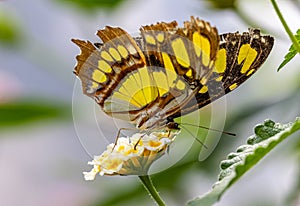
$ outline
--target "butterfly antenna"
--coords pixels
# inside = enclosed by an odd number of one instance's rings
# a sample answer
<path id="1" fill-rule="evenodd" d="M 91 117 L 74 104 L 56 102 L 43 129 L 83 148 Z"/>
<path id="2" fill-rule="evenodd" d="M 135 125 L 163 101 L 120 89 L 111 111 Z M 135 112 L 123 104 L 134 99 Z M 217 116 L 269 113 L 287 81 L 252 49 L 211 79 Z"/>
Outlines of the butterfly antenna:
<path id="1" fill-rule="evenodd" d="M 180 124 L 182 128 L 186 130 L 192 137 L 194 137 L 195 140 L 199 143 L 206 149 L 208 149 L 208 147 L 200 140 L 195 136 L 193 136 L 195 135 L 191 133 L 186 127 L 181 124 Z"/>
<path id="2" fill-rule="evenodd" d="M 197 125 L 186 123 L 180 123 L 180 125 L 185 125 L 197 127 L 209 130 L 211 131 L 220 132 L 220 133 L 232 136 L 236 136 L 236 134 L 234 133 L 229 132 L 225 131 L 223 131 L 207 127 L 203 126 Z"/>

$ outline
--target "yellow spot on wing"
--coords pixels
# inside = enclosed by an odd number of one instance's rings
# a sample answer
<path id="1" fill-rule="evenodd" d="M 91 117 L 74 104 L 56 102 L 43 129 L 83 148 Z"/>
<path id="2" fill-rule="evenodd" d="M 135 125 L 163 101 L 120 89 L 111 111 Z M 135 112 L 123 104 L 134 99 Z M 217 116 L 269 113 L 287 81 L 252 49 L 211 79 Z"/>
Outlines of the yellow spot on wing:
<path id="1" fill-rule="evenodd" d="M 200 82 L 203 86 L 204 85 L 207 83 L 207 78 L 203 77 L 204 78 L 201 78 Z"/>
<path id="2" fill-rule="evenodd" d="M 192 70 L 193 69 L 189 69 L 186 73 L 186 76 L 191 77 L 192 77 L 192 73 L 193 75 Z"/>
<path id="3" fill-rule="evenodd" d="M 229 86 L 230 91 L 231 90 L 235 89 L 237 87 L 237 83 L 235 83 Z"/>
<path id="4" fill-rule="evenodd" d="M 207 92 L 208 91 L 208 87 L 204 85 L 199 91 L 199 93 L 203 93 L 202 94 Z"/>
<path id="5" fill-rule="evenodd" d="M 218 81 L 221 81 L 223 77 L 224 76 L 220 76 L 214 80 Z"/>
<path id="6" fill-rule="evenodd" d="M 185 88 L 185 83 L 181 80 L 179 80 L 176 85 L 177 89 L 182 90 L 186 89 Z"/>
<path id="7" fill-rule="evenodd" d="M 120 91 L 126 91 L 126 92 L 130 99 L 129 102 L 132 104 L 140 107 L 145 105 L 146 103 L 145 96 L 139 91 L 143 89 L 142 88 L 138 86 L 133 78 L 127 76 L 127 78 L 120 89 Z"/>
<path id="8" fill-rule="evenodd" d="M 141 105 L 144 106 L 154 101 L 158 95 L 159 94 L 154 91 L 158 91 L 156 89 L 156 87 L 151 86 L 145 87 L 141 90 L 137 91 L 132 98 L 133 99 L 141 100 L 138 98 L 144 95 L 145 97 L 143 103 L 141 101 Z"/>
<path id="9" fill-rule="evenodd" d="M 201 45 L 200 34 L 198 32 L 194 32 L 193 35 L 193 40 L 195 52 L 198 57 L 200 57 L 201 51 Z"/>
<path id="10" fill-rule="evenodd" d="M 101 53 L 101 57 L 107 61 L 113 61 L 113 60 L 109 53 L 105 51 L 102 51 Z"/>
<path id="11" fill-rule="evenodd" d="M 98 70 L 94 70 L 92 75 L 92 79 L 97 82 L 102 83 L 106 81 L 107 79 L 106 75 L 102 72 Z"/>
<path id="12" fill-rule="evenodd" d="M 164 67 L 168 70 L 173 71 L 175 72 L 173 64 L 168 54 L 164 52 L 162 54 L 164 65 Z"/>
<path id="13" fill-rule="evenodd" d="M 108 73 L 112 72 L 112 68 L 111 67 L 107 62 L 103 60 L 99 60 L 98 63 L 98 68 L 102 71 L 106 73 Z"/>
<path id="14" fill-rule="evenodd" d="M 118 47 L 119 54 L 120 53 L 123 58 L 127 58 L 128 54 L 128 52 L 124 46 L 120 45 Z"/>
<path id="15" fill-rule="evenodd" d="M 168 54 L 164 52 L 163 51 L 162 56 L 164 64 L 164 66 L 166 69 L 167 78 L 169 87 L 173 87 L 173 83 L 176 78 L 177 78 L 177 74 L 175 70 L 172 62 Z"/>
<path id="16" fill-rule="evenodd" d="M 255 49 L 251 48 L 250 44 L 245 44 L 241 46 L 238 56 L 238 64 L 241 64 L 243 61 L 243 65 L 240 72 L 242 73 L 242 74 L 247 72 L 250 68 L 257 55 L 257 51 Z"/>
<path id="17" fill-rule="evenodd" d="M 136 83 L 135 85 L 135 81 L 131 80 L 133 79 L 129 77 L 121 84 L 119 89 L 114 91 L 113 96 L 113 98 L 118 98 L 122 100 L 126 101 L 131 104 L 139 108 L 143 106 L 145 103 L 145 99 L 143 95 L 138 96 L 137 94 L 140 89 Z"/>
<path id="18" fill-rule="evenodd" d="M 175 55 L 176 59 L 181 66 L 186 67 L 186 68 L 190 66 L 190 63 L 189 56 L 183 41 L 181 38 L 176 38 L 178 39 L 173 40 L 171 44 Z"/>
<path id="19" fill-rule="evenodd" d="M 210 61 L 210 44 L 209 40 L 205 37 L 201 36 L 201 38 L 202 50 L 204 54 L 202 56 L 202 60 L 204 65 L 207 66 L 209 65 Z"/>
<path id="20" fill-rule="evenodd" d="M 116 61 L 120 61 L 121 59 L 121 57 L 116 49 L 112 48 L 109 48 L 109 52 L 111 55 Z"/>
<path id="21" fill-rule="evenodd" d="M 125 81 L 121 83 L 119 90 L 119 92 L 124 94 L 123 100 L 127 101 L 131 104 L 134 105 L 139 108 L 145 106 L 156 99 L 159 94 L 156 86 L 154 81 L 150 75 L 150 74 L 147 67 L 143 67 L 129 74 L 125 77 Z"/>
<path id="22" fill-rule="evenodd" d="M 193 40 L 195 52 L 199 58 L 202 53 L 202 62 L 204 66 L 208 66 L 210 62 L 210 44 L 209 40 L 205 37 L 199 34 L 199 32 L 194 32 L 193 35 Z"/>
<path id="23" fill-rule="evenodd" d="M 165 73 L 161 71 L 159 72 L 153 72 L 153 77 L 155 80 L 157 88 L 159 92 L 159 95 L 162 96 L 166 93 L 168 92 L 169 88 L 167 77 Z"/>
<path id="24" fill-rule="evenodd" d="M 256 69 L 252 69 L 245 75 L 247 76 L 251 75 L 255 70 Z"/>
<path id="25" fill-rule="evenodd" d="M 146 42 L 150 44 L 155 45 L 156 43 L 156 42 L 153 36 L 152 36 L 148 34 L 148 35 L 145 36 Z"/>
<path id="26" fill-rule="evenodd" d="M 138 70 L 140 74 L 142 81 L 142 89 L 141 91 L 145 97 L 146 102 L 147 104 L 155 100 L 155 99 L 158 95 L 156 88 L 152 79 L 151 78 L 147 67 L 145 67 L 143 68 Z"/>
<path id="27" fill-rule="evenodd" d="M 217 73 L 221 73 L 225 72 L 226 68 L 226 51 L 223 47 L 223 49 L 220 49 L 217 54 L 214 70 Z"/>
<path id="28" fill-rule="evenodd" d="M 158 33 L 156 37 L 159 42 L 163 42 L 164 40 L 164 34 L 163 33 L 159 33 L 159 35 Z"/>

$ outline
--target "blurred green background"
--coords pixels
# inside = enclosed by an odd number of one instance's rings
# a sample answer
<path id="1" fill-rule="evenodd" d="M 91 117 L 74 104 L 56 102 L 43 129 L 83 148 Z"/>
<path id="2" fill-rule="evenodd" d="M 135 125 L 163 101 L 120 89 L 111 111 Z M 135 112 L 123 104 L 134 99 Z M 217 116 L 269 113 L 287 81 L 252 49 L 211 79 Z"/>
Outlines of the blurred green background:
<path id="1" fill-rule="evenodd" d="M 183 205 L 188 199 L 208 191 L 216 180 L 219 169 L 219 162 L 238 146 L 245 143 L 247 137 L 253 133 L 252 128 L 257 124 L 268 118 L 278 122 L 290 122 L 300 113 L 300 73 L 299 56 L 279 72 L 275 71 L 291 45 L 269 1 L 253 0 L 220 0 L 157 0 L 149 1 L 127 0 L 26 0 L 1 0 L 0 5 L 0 206 L 33 206 L 42 205 L 46 206 L 127 205 L 153 205 L 152 201 L 139 183 L 137 177 L 98 177 L 92 182 L 84 182 L 82 172 L 90 169 L 86 162 L 91 160 L 91 155 L 101 154 L 108 141 L 113 141 L 119 125 L 123 125 L 102 114 L 92 100 L 82 94 L 79 81 L 72 72 L 79 49 L 69 40 L 73 38 L 88 39 L 92 41 L 99 41 L 94 33 L 106 25 L 119 26 L 131 33 L 137 35 L 140 26 L 162 21 L 176 20 L 180 24 L 194 15 L 206 20 L 217 26 L 219 33 L 246 31 L 248 27 L 259 27 L 264 32 L 275 36 L 275 44 L 270 56 L 259 72 L 226 98 L 214 103 L 213 108 L 226 114 L 225 130 L 236 133 L 237 137 L 222 136 L 212 154 L 204 160 L 198 162 L 199 144 L 195 143 L 189 151 L 180 151 L 183 157 L 176 165 L 161 173 L 154 175 L 153 180 L 168 205 Z M 290 138 L 265 159 L 228 191 L 217 205 L 284 205 L 288 201 L 292 202 L 299 197 L 299 139 Z M 296 0 L 277 1 L 292 30 L 296 31 L 299 27 L 300 11 L 300 2 Z M 192 138 L 184 138 L 180 141 L 192 141 Z M 203 112 L 204 123 L 206 113 L 204 108 Z M 108 135 L 113 139 L 107 140 Z"/>

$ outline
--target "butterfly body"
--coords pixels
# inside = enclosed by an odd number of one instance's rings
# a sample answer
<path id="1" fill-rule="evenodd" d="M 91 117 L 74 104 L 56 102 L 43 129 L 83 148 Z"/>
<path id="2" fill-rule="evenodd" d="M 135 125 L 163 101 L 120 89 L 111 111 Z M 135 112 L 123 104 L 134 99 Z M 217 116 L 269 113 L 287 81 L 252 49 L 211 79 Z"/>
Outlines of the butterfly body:
<path id="1" fill-rule="evenodd" d="M 84 93 L 93 98 L 101 107 L 104 112 L 113 117 L 131 122 L 138 128 L 143 130 L 164 128 L 177 129 L 178 125 L 174 122 L 174 118 L 187 114 L 204 106 L 233 90 L 251 76 L 261 65 L 266 59 L 272 48 L 274 40 L 272 36 L 262 36 L 259 30 L 253 29 L 242 34 L 236 33 L 223 34 L 219 36 L 216 28 L 204 21 L 191 17 L 191 21 L 185 22 L 182 28 L 177 27 L 177 22 L 161 23 L 140 28 L 141 36 L 133 38 L 121 28 L 107 27 L 97 33 L 103 43 L 92 44 L 92 42 L 72 39 L 81 49 L 81 54 L 77 56 L 77 64 L 74 72 L 81 80 Z"/>

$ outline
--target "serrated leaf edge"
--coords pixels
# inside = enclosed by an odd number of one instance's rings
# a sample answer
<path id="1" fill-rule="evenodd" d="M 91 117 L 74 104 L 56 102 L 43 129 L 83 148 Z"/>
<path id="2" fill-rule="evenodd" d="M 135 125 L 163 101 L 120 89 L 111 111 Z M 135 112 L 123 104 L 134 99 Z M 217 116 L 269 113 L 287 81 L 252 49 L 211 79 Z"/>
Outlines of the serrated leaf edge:
<path id="1" fill-rule="evenodd" d="M 223 170 L 219 173 L 226 173 L 226 175 L 220 180 L 215 183 L 210 191 L 194 199 L 187 203 L 188 206 L 200 205 L 204 205 L 199 201 L 203 201 L 205 197 L 207 200 L 211 199 L 211 201 L 207 204 L 205 206 L 211 205 L 218 201 L 226 190 L 227 189 L 244 174 L 251 168 L 256 164 L 250 166 L 250 168 L 237 177 L 236 175 L 240 166 L 244 166 L 247 161 L 251 156 L 256 154 L 254 153 L 259 149 L 266 149 L 270 147 L 268 151 L 264 155 L 257 159 L 257 163 L 260 160 L 279 143 L 291 134 L 300 129 L 300 119 L 298 116 L 292 124 L 290 123 L 283 125 L 289 125 L 289 127 L 285 128 L 273 136 L 267 139 L 256 144 L 252 145 L 238 155 L 241 160 L 233 164 L 227 168 Z M 214 196 L 214 193 L 219 194 Z M 274 141 L 276 144 L 272 144 Z"/>

